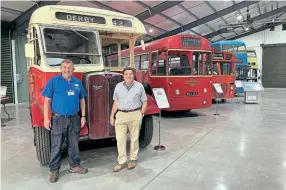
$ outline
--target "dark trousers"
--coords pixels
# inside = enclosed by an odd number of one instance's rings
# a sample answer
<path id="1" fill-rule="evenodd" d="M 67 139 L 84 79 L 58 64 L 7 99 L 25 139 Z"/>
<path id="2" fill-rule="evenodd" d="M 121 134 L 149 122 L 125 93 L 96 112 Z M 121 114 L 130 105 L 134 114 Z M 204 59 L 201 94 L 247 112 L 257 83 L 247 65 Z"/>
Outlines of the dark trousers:
<path id="1" fill-rule="evenodd" d="M 51 171 L 59 170 L 61 165 L 61 148 L 64 140 L 66 139 L 67 141 L 68 150 L 69 158 L 69 163 L 71 167 L 75 167 L 80 165 L 79 147 L 78 147 L 80 132 L 81 124 L 80 117 L 81 116 L 77 115 L 66 117 L 62 116 L 54 115 L 52 119 L 51 140 L 51 153 L 50 162 L 49 166 Z"/>

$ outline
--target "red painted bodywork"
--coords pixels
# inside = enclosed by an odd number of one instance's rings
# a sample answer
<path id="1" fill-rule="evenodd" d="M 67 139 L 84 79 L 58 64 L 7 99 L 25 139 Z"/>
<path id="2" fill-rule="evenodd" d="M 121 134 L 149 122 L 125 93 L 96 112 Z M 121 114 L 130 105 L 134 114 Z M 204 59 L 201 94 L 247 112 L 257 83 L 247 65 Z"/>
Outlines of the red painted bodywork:
<path id="1" fill-rule="evenodd" d="M 152 75 L 151 52 L 155 52 L 157 51 L 166 53 L 166 57 L 171 54 L 180 54 L 185 53 L 190 61 L 190 66 L 192 67 L 193 60 L 192 55 L 195 51 L 207 52 L 211 53 L 211 48 L 210 44 L 208 40 L 200 36 L 188 34 L 181 35 L 172 36 L 155 41 L 145 45 L 145 50 L 142 50 L 141 46 L 134 47 L 134 56 L 149 53 L 148 59 L 149 61 L 148 70 L 141 70 L 141 66 L 136 70 L 135 79 L 140 82 L 149 84 L 153 88 L 164 88 L 171 108 L 166 108 L 162 110 L 169 111 L 176 111 L 196 109 L 205 108 L 211 107 L 212 99 L 212 92 L 211 75 L 196 75 L 192 73 L 190 75 L 176 76 L 170 76 L 167 74 L 163 76 L 156 76 Z M 200 39 L 201 45 L 200 47 L 186 47 L 182 46 L 181 37 L 194 37 Z M 121 50 L 121 58 L 129 57 L 129 49 Z M 107 56 L 107 60 L 114 60 L 118 58 L 117 55 Z M 186 96 L 186 92 L 195 92 L 199 95 L 190 96 Z M 176 95 L 175 90 L 180 90 L 180 94 Z M 166 73 L 168 73 L 168 66 L 166 67 Z M 166 66 L 168 63 L 168 59 L 166 59 Z M 205 88 L 206 92 L 203 92 Z M 205 104 L 203 103 L 205 100 Z"/>
<path id="2" fill-rule="evenodd" d="M 109 74 L 111 73 L 98 72 L 94 72 L 87 74 L 81 73 L 75 71 L 73 75 L 82 81 L 87 81 L 83 84 L 87 93 L 86 103 L 87 109 L 87 122 L 86 126 L 81 129 L 80 136 L 87 136 L 91 139 L 98 139 L 102 138 L 115 137 L 115 131 L 114 127 L 110 125 L 109 121 L 110 111 L 112 107 L 113 103 L 113 92 L 115 85 L 123 80 L 123 76 L 117 73 Z M 52 77 L 60 74 L 60 72 L 45 72 L 38 69 L 34 67 L 30 67 L 28 72 L 29 82 L 29 93 L 30 103 L 31 121 L 33 127 L 42 127 L 44 122 L 43 112 L 44 106 L 44 96 L 43 98 L 42 93 L 47 83 Z M 159 110 L 153 97 L 148 96 L 148 107 L 147 111 L 145 115 L 155 114 L 159 113 Z M 95 90 L 93 89 L 95 85 L 103 87 Z M 49 117 L 51 118 L 51 114 Z"/>
<path id="3" fill-rule="evenodd" d="M 218 71 L 218 75 L 212 75 L 212 82 L 215 83 L 219 83 L 221 86 L 224 93 L 222 95 L 218 95 L 215 90 L 213 86 L 213 90 L 212 97 L 214 100 L 217 97 L 224 99 L 229 99 L 234 98 L 235 90 L 236 92 L 235 83 L 235 76 L 236 78 L 235 69 L 235 56 L 233 53 L 227 52 L 212 52 L 214 53 L 223 55 L 223 59 L 216 59 L 214 56 L 212 59 L 213 66 L 216 65 Z M 222 75 L 222 69 L 220 63 L 222 62 L 226 62 L 231 63 L 232 71 L 232 75 Z M 229 57 L 228 59 L 226 58 L 227 56 L 231 56 L 231 60 Z"/>

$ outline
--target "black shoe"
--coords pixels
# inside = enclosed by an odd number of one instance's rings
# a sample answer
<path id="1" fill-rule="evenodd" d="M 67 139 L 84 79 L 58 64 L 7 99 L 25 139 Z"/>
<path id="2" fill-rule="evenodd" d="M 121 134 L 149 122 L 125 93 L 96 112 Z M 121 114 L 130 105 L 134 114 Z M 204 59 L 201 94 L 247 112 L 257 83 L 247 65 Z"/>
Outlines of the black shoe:
<path id="1" fill-rule="evenodd" d="M 53 183 L 57 182 L 58 180 L 59 175 L 59 171 L 57 170 L 55 171 L 51 171 L 50 176 L 50 182 Z"/>

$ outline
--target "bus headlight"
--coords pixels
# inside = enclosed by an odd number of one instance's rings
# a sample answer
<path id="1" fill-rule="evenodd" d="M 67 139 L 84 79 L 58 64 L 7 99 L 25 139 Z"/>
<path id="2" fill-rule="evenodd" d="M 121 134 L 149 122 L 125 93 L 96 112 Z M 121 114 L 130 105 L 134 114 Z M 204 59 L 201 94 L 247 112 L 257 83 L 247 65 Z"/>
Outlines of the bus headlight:
<path id="1" fill-rule="evenodd" d="M 175 89 L 175 94 L 178 95 L 180 94 L 180 90 L 178 88 L 176 91 Z"/>
<path id="2" fill-rule="evenodd" d="M 207 89 L 205 88 L 203 90 L 205 94 L 207 91 Z"/>
<path id="3" fill-rule="evenodd" d="M 205 99 L 203 102 L 203 105 L 207 104 L 206 103 Z"/>
<path id="4" fill-rule="evenodd" d="M 233 86 L 231 86 L 230 89 L 233 90 Z"/>

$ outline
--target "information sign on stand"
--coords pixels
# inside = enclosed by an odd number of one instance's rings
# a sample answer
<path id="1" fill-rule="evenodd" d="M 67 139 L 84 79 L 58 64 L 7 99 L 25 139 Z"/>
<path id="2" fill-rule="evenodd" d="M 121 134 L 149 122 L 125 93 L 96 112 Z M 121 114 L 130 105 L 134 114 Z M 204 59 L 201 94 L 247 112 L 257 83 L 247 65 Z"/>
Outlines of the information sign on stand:
<path id="1" fill-rule="evenodd" d="M 219 98 L 219 94 L 223 94 L 223 91 L 220 84 L 218 83 L 213 83 L 213 85 L 216 91 L 216 113 L 213 115 L 219 115 L 217 116 L 221 115 L 218 113 L 218 100 L 217 99 Z"/>
<path id="2" fill-rule="evenodd" d="M 159 117 L 159 145 L 155 146 L 154 148 L 155 150 L 159 150 L 159 151 L 167 149 L 164 147 L 166 146 L 161 145 L 160 138 L 160 129 L 161 113 L 161 109 L 165 108 L 169 108 L 170 106 L 165 92 L 163 88 L 153 88 L 152 91 L 153 89 L 153 94 L 154 94 L 157 105 L 160 110 Z"/>
<path id="3" fill-rule="evenodd" d="M 264 90 L 264 89 L 261 83 L 259 82 L 245 82 L 244 84 L 243 82 L 244 92 L 244 102 L 247 103 L 258 103 L 258 93 Z"/>
<path id="4" fill-rule="evenodd" d="M 244 91 L 243 82 L 241 81 L 236 80 L 235 83 L 236 89 L 236 93 L 243 93 Z M 239 97 L 237 97 L 236 100 L 237 100 L 236 103 L 239 103 Z"/>
<path id="5" fill-rule="evenodd" d="M 239 88 L 243 87 L 242 84 L 242 82 L 237 80 L 235 82 L 236 87 Z"/>

